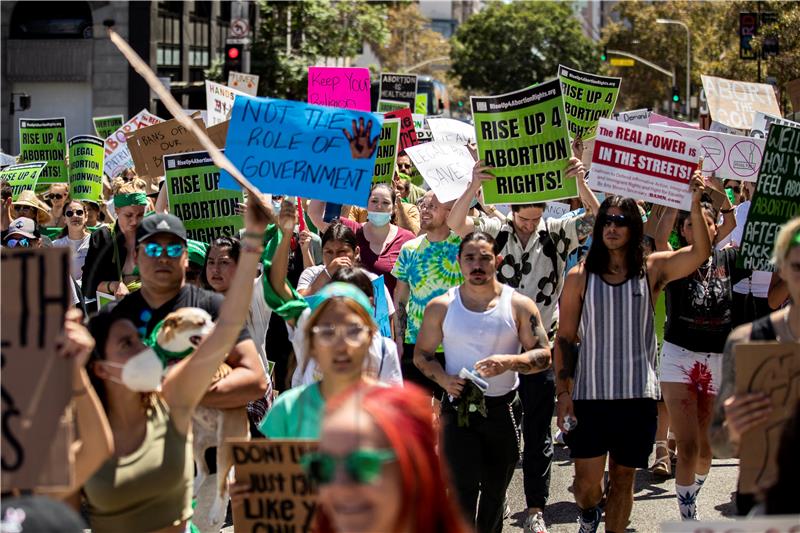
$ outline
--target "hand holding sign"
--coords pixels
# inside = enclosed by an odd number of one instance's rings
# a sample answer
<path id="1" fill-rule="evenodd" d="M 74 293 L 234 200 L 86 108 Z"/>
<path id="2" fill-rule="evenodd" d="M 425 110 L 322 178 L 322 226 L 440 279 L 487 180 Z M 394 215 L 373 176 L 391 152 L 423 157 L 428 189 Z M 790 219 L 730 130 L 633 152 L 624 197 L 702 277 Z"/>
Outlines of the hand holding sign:
<path id="1" fill-rule="evenodd" d="M 357 124 L 355 118 L 352 122 L 352 129 L 353 133 L 352 137 L 346 129 L 342 130 L 350 145 L 351 152 L 353 159 L 368 159 L 373 155 L 377 146 L 379 136 L 377 135 L 371 142 L 370 139 L 372 124 L 371 120 L 365 127 L 363 118 L 359 118 Z"/>
<path id="2" fill-rule="evenodd" d="M 475 163 L 472 174 L 472 180 L 470 184 L 470 187 L 473 191 L 481 188 L 483 182 L 495 179 L 495 176 L 488 171 L 495 169 L 494 167 L 485 164 L 484 160 L 480 160 Z"/>

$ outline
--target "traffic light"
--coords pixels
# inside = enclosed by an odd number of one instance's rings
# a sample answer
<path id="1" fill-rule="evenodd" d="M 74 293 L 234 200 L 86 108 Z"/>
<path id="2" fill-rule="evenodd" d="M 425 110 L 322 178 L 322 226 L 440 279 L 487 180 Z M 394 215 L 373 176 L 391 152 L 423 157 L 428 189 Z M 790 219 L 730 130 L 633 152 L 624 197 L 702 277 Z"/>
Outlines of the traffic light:
<path id="1" fill-rule="evenodd" d="M 242 72 L 243 58 L 243 44 L 229 44 L 231 43 L 225 45 L 224 72 L 224 79 L 227 80 L 229 72 L 232 71 Z"/>
<path id="2" fill-rule="evenodd" d="M 464 104 L 462 100 L 459 100 L 457 105 L 458 105 L 459 108 L 461 108 L 465 105 Z"/>
<path id="3" fill-rule="evenodd" d="M 603 51 L 601 54 L 600 58 L 603 62 L 607 61 L 608 56 L 607 51 L 607 47 L 604 47 Z"/>
<path id="4" fill-rule="evenodd" d="M 677 86 L 673 86 L 672 91 L 672 101 L 676 103 L 680 102 L 680 97 L 679 90 Z"/>

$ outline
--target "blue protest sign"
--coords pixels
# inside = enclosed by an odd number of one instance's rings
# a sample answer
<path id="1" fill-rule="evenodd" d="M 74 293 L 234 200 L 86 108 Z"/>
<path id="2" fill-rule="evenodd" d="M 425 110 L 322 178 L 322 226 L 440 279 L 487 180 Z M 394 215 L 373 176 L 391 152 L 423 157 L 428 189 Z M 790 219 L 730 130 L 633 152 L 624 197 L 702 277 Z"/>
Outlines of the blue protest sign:
<path id="1" fill-rule="evenodd" d="M 375 314 L 374 317 L 382 336 L 392 338 L 391 324 L 389 318 L 389 311 L 388 302 L 386 298 L 385 284 L 383 274 L 372 281 L 373 289 L 373 298 Z"/>
<path id="2" fill-rule="evenodd" d="M 366 206 L 374 168 L 378 139 L 383 121 L 382 117 L 371 113 L 314 105 L 301 102 L 267 98 L 236 96 L 227 133 L 226 155 L 251 183 L 264 193 L 298 196 L 343 204 Z M 222 171 L 220 189 L 240 188 L 228 173 Z"/>

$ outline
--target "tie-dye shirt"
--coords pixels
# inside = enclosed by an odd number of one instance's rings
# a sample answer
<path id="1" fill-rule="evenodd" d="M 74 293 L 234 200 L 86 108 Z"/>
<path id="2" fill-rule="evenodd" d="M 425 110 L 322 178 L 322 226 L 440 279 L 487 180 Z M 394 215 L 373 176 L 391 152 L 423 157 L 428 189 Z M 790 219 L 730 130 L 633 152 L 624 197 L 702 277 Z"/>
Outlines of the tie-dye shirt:
<path id="1" fill-rule="evenodd" d="M 432 299 L 445 293 L 449 289 L 464 282 L 457 259 L 461 238 L 452 231 L 444 241 L 430 242 L 425 234 L 405 243 L 402 247 L 392 272 L 397 279 L 409 284 L 409 301 L 407 309 L 408 319 L 404 343 L 415 344 L 418 332 L 422 323 L 425 307 Z"/>

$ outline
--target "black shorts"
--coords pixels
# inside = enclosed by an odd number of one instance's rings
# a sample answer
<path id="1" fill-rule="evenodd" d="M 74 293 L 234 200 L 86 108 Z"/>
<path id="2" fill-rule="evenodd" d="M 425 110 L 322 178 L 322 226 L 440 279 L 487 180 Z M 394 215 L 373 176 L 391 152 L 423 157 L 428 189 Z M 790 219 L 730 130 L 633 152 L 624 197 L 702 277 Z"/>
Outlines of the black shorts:
<path id="1" fill-rule="evenodd" d="M 578 422 L 576 428 L 564 435 L 565 442 L 569 448 L 571 458 L 593 458 L 609 454 L 616 464 L 633 468 L 647 468 L 649 457 L 653 449 L 657 424 L 657 400 L 644 398 L 621 400 L 577 400 L 573 401 L 575 417 Z"/>
<path id="2" fill-rule="evenodd" d="M 444 394 L 444 390 L 436 383 L 423 374 L 416 366 L 413 361 L 413 356 L 415 344 L 404 344 L 403 349 L 404 353 L 401 359 L 401 370 L 404 381 L 411 382 L 421 387 L 437 399 L 441 399 Z M 443 353 L 437 353 L 435 356 L 444 369 L 445 366 L 445 359 Z"/>

